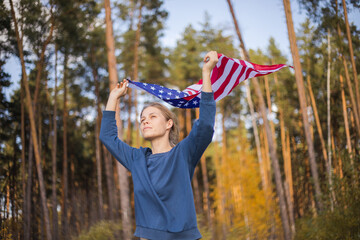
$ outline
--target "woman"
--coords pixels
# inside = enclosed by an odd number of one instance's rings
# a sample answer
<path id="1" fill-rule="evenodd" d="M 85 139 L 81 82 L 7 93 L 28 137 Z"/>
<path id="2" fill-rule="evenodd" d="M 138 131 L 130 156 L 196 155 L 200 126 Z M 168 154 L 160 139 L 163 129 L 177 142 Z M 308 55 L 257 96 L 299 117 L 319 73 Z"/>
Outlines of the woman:
<path id="1" fill-rule="evenodd" d="M 202 71 L 203 82 L 200 105 L 200 117 L 195 123 L 190 133 L 185 139 L 178 143 L 178 129 L 176 116 L 169 110 L 161 104 L 155 103 L 144 108 L 140 116 L 140 128 L 143 138 L 151 142 L 151 148 L 133 148 L 121 141 L 117 136 L 117 129 L 115 121 L 115 108 L 117 100 L 126 94 L 127 88 L 127 81 L 125 80 L 111 91 L 103 116 L 100 135 L 100 139 L 115 158 L 132 173 L 134 189 L 136 227 L 135 236 L 143 239 L 162 240 L 173 239 L 194 240 L 202 237 L 197 227 L 196 215 L 191 184 L 194 170 L 203 153 L 212 140 L 216 107 L 210 81 L 210 73 L 218 61 L 218 57 L 216 51 L 210 51 L 204 58 L 204 65 Z"/>

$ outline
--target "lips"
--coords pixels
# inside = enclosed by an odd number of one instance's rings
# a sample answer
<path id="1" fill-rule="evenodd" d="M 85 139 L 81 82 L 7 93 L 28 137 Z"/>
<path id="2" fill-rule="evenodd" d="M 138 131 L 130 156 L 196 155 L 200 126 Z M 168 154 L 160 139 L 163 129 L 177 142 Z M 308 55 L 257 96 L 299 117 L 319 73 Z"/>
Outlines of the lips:
<path id="1" fill-rule="evenodd" d="M 150 127 L 147 127 L 143 128 L 143 130 L 150 129 L 152 128 Z"/>

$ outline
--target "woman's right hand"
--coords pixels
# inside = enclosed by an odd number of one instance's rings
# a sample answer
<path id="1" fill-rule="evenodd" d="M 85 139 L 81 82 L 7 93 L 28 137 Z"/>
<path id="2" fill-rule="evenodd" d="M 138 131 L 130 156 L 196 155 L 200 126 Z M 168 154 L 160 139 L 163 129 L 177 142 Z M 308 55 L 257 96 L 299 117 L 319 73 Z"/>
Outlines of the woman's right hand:
<path id="1" fill-rule="evenodd" d="M 110 92 L 110 97 L 113 98 L 118 99 L 123 96 L 126 95 L 128 87 L 128 80 L 124 79 L 123 80 L 121 83 L 117 83 L 116 87 Z"/>
<path id="2" fill-rule="evenodd" d="M 111 111 L 115 111 L 118 100 L 118 99 L 126 94 L 128 87 L 128 81 L 125 79 L 124 78 L 122 82 L 117 84 L 117 85 L 110 93 L 106 107 L 106 109 L 104 110 Z"/>

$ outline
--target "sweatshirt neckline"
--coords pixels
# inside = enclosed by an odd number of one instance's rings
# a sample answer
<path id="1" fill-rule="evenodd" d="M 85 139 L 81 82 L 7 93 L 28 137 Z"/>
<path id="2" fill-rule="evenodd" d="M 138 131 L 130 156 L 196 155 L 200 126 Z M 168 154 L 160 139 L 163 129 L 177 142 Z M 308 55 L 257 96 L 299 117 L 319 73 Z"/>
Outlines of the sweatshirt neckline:
<path id="1" fill-rule="evenodd" d="M 158 153 L 152 153 L 152 150 L 150 149 L 151 150 L 151 154 L 149 156 L 150 158 L 163 156 L 166 155 L 167 155 L 175 149 L 177 145 L 173 147 L 173 148 L 166 152 Z"/>

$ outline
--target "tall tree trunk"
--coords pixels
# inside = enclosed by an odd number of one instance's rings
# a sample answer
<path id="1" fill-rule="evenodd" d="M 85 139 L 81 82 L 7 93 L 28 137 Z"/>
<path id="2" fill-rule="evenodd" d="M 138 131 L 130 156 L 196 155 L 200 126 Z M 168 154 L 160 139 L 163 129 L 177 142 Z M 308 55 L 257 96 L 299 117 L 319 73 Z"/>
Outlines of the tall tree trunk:
<path id="1" fill-rule="evenodd" d="M 132 226 L 131 221 L 131 212 L 129 190 L 129 185 L 127 172 L 125 168 L 117 161 L 117 167 L 119 176 L 119 180 L 121 201 L 122 222 L 123 230 L 123 239 L 130 239 L 131 237 Z M 104 0 L 105 5 L 106 25 L 106 40 L 108 60 L 109 82 L 110 91 L 116 87 L 116 83 L 118 82 L 118 78 L 116 68 L 115 47 L 111 17 L 111 13 L 110 0 Z M 116 122 L 119 129 L 120 120 L 119 106 L 116 109 Z M 121 137 L 118 133 L 118 136 L 121 140 Z"/>
<path id="2" fill-rule="evenodd" d="M 95 84 L 96 105 L 97 111 L 97 116 L 95 126 L 95 146 L 96 158 L 97 180 L 98 204 L 98 216 L 99 220 L 103 220 L 104 218 L 103 203 L 102 182 L 101 160 L 101 144 L 99 139 L 100 127 L 101 118 L 102 114 L 101 111 L 99 97 L 100 99 L 99 92 L 99 84 L 97 70 L 95 66 L 95 57 L 94 50 L 92 47 L 91 51 L 92 71 Z"/>
<path id="3" fill-rule="evenodd" d="M 183 109 L 178 108 L 177 110 L 178 115 L 177 115 L 179 119 L 179 138 L 180 142 L 184 137 L 184 133 L 185 125 L 184 115 L 185 111 L 183 111 Z"/>
<path id="4" fill-rule="evenodd" d="M 64 57 L 64 61 L 63 68 L 64 66 L 63 81 L 63 86 L 64 90 L 63 97 L 63 164 L 62 185 L 63 189 L 62 194 L 62 212 L 61 216 L 62 228 L 62 234 L 65 239 L 68 238 L 69 234 L 68 213 L 68 166 L 67 143 L 67 118 L 68 114 L 67 109 L 67 75 L 68 67 L 67 69 L 68 59 L 68 55 L 67 50 L 65 50 Z"/>
<path id="5" fill-rule="evenodd" d="M 346 61 L 344 56 L 343 55 L 341 56 L 345 72 L 345 77 L 349 91 L 351 104 L 352 106 L 352 110 L 354 114 L 354 121 L 356 126 L 355 128 L 357 132 L 358 136 L 360 136 L 360 119 L 358 111 L 356 106 L 356 102 L 352 88 L 352 86 L 349 75 Z"/>
<path id="6" fill-rule="evenodd" d="M 128 104 L 128 123 L 127 127 L 126 140 L 127 144 L 132 145 L 133 142 L 132 139 L 133 125 L 131 120 L 132 110 L 132 97 L 133 89 L 128 89 L 127 91 L 128 101 L 127 106 Z"/>
<path id="7" fill-rule="evenodd" d="M 353 90 L 349 75 L 347 64 L 344 56 L 342 47 L 341 46 L 339 50 L 344 68 L 345 73 L 345 77 L 349 91 L 351 104 L 352 105 L 352 109 L 354 113 L 354 118 L 356 126 L 356 130 L 359 137 L 360 135 L 360 115 L 358 110 L 357 105 L 353 91 Z M 337 22 L 337 33 L 340 40 L 342 41 L 342 36 L 339 24 L 339 22 Z M 337 0 L 336 2 L 336 13 L 337 11 Z"/>
<path id="8" fill-rule="evenodd" d="M 311 81 L 310 76 L 311 75 L 307 74 L 307 86 L 309 91 L 309 95 L 311 100 L 312 107 L 315 119 L 315 121 L 319 135 L 320 140 L 321 144 L 321 147 L 323 155 L 326 168 L 329 169 L 328 164 L 328 157 L 324 140 L 324 138 L 323 134 L 319 117 L 317 109 L 316 101 L 313 93 Z M 308 58 L 307 61 L 308 72 L 309 74 L 310 61 Z"/>
<path id="9" fill-rule="evenodd" d="M 268 76 L 266 75 L 264 76 L 265 86 L 266 96 L 268 108 L 268 114 L 271 115 L 272 113 L 271 95 L 269 88 L 269 83 Z M 272 137 L 274 142 L 274 146 L 277 147 L 275 132 L 274 122 L 270 121 L 270 125 L 272 134 Z"/>
<path id="10" fill-rule="evenodd" d="M 16 209 L 15 211 L 16 206 L 15 202 L 17 202 L 15 198 L 15 192 L 16 182 L 15 178 L 18 178 L 17 173 L 17 151 L 13 151 L 12 164 L 12 165 L 8 172 L 9 174 L 9 182 L 8 186 L 10 187 L 10 192 L 11 214 L 11 218 L 15 224 L 12 226 L 12 230 L 14 239 L 18 239 L 18 232 L 15 227 L 17 224 L 18 219 L 17 219 L 15 215 L 16 213 Z M 17 141 L 17 136 L 13 136 L 13 149 L 17 149 L 17 144 L 16 139 Z M 15 131 L 17 131 L 17 125 L 16 127 Z"/>
<path id="11" fill-rule="evenodd" d="M 118 81 L 118 78 L 116 66 L 115 48 L 115 44 L 113 34 L 113 30 L 111 16 L 111 11 L 110 0 L 104 0 L 105 13 L 106 29 L 106 38 L 107 54 L 108 64 L 109 78 L 109 82 L 110 90 L 112 90 L 116 85 Z"/>
<path id="12" fill-rule="evenodd" d="M 292 171 L 291 157 L 290 150 L 290 144 L 289 133 L 285 131 L 285 126 L 283 114 L 283 110 L 281 106 L 278 106 L 279 112 L 280 129 L 282 156 L 283 154 L 284 168 L 285 178 L 284 185 L 287 202 L 290 225 L 293 237 L 296 231 L 295 227 L 294 206 L 293 180 Z M 280 100 L 280 94 L 278 90 L 279 85 L 278 80 L 277 73 L 274 73 L 274 79 L 277 91 L 277 95 Z"/>
<path id="13" fill-rule="evenodd" d="M 25 141 L 26 141 L 25 136 L 25 116 L 24 95 L 24 86 L 23 77 L 21 80 L 21 88 L 20 92 L 21 96 L 20 98 L 21 104 L 21 140 L 22 148 L 21 152 L 22 170 L 22 180 L 23 202 L 23 227 L 24 239 L 28 240 L 29 236 L 30 222 L 26 221 L 29 219 L 28 216 L 30 213 L 28 213 L 27 208 L 28 203 L 27 200 L 27 193 L 28 195 L 26 188 L 27 184 L 26 183 L 27 179 L 26 170 L 25 157 L 26 159 L 25 152 L 25 146 L 26 148 Z"/>
<path id="14" fill-rule="evenodd" d="M 264 133 L 265 137 L 264 139 L 265 147 L 266 151 L 265 154 L 266 157 L 264 158 L 266 163 L 264 165 L 266 169 L 265 168 L 266 183 L 265 196 L 266 200 L 267 208 L 270 213 L 271 217 L 271 228 L 270 230 L 272 235 L 276 234 L 275 233 L 275 219 L 274 212 L 269 203 L 270 203 L 271 199 L 271 177 L 270 161 L 269 156 L 269 146 L 266 135 L 266 131 L 264 128 Z M 266 97 L 267 101 L 268 109 L 268 114 L 271 115 L 272 113 L 271 95 L 270 93 L 268 76 L 266 74 L 264 77 Z M 293 211 L 292 207 L 292 203 L 288 204 L 288 209 L 292 233 L 292 234 L 296 233 L 294 231 L 295 227 L 291 218 L 292 211 Z M 270 125 L 272 134 L 272 138 L 274 142 L 275 150 L 277 147 L 275 131 L 275 127 L 273 121 L 270 121 Z M 286 174 L 289 173 L 285 171 L 286 180 L 289 180 L 289 176 Z M 285 194 L 287 197 L 287 192 L 285 189 Z M 289 197 L 285 199 L 291 199 L 290 195 Z M 290 174 L 291 172 L 291 164 L 290 166 Z M 277 75 L 275 75 L 275 78 L 277 78 Z M 289 184 L 289 189 L 291 185 Z M 285 163 L 285 158 L 284 161 Z"/>
<path id="15" fill-rule="evenodd" d="M 221 233 L 222 235 L 217 239 L 221 239 L 225 240 L 226 239 L 227 231 L 226 223 L 225 208 L 224 196 L 224 192 L 221 173 L 220 174 L 220 170 L 221 162 L 220 164 L 219 154 L 215 154 L 214 159 L 216 175 L 216 188 L 219 193 L 219 206 L 217 206 L 218 211 L 220 216 L 219 215 L 221 229 Z M 214 144 L 215 149 L 215 153 L 217 153 L 219 149 L 217 141 L 216 140 Z"/>
<path id="16" fill-rule="evenodd" d="M 346 28 L 348 42 L 351 60 L 352 67 L 355 85 L 355 91 L 357 103 L 357 109 L 359 115 L 360 113 L 360 93 L 358 80 L 354 54 L 353 52 L 352 41 L 349 25 L 348 17 L 347 14 L 346 1 L 344 0 L 342 0 L 343 5 L 344 13 Z M 360 118 L 360 115 L 357 116 Z"/>
<path id="17" fill-rule="evenodd" d="M 330 195 L 331 211 L 335 210 L 334 209 L 335 194 L 333 189 L 332 182 L 332 161 L 331 140 L 331 115 L 330 108 L 331 110 L 330 101 L 331 94 L 330 89 L 330 70 L 331 65 L 330 60 L 331 55 L 330 34 L 330 30 L 328 29 L 328 54 L 327 75 L 327 117 L 328 143 L 328 157 L 329 157 L 327 166 L 329 186 L 330 190 Z"/>
<path id="18" fill-rule="evenodd" d="M 141 23 L 142 15 L 143 1 L 140 1 L 139 11 L 137 27 L 136 31 L 136 35 L 134 47 L 134 74 L 133 79 L 134 81 L 138 81 L 138 73 L 139 57 L 138 48 L 140 43 L 140 39 Z M 137 91 L 138 90 L 134 89 L 134 103 L 136 120 L 135 120 L 136 140 L 136 146 L 139 147 L 140 145 L 140 138 L 139 131 L 140 133 L 139 126 L 139 122 L 137 118 L 138 116 L 138 111 L 137 106 L 138 108 L 137 95 Z"/>
<path id="19" fill-rule="evenodd" d="M 31 225 L 31 215 L 32 203 L 31 199 L 32 191 L 32 183 L 33 163 L 33 149 L 32 138 L 29 139 L 28 163 L 27 170 L 28 170 L 27 175 L 26 194 L 25 199 L 26 197 L 26 202 L 25 229 L 26 227 L 24 238 L 25 240 L 29 240 L 30 239 Z"/>
<path id="20" fill-rule="evenodd" d="M 302 73 L 302 69 L 300 61 L 299 54 L 296 41 L 296 37 L 293 24 L 290 2 L 289 0 L 283 0 L 284 7 L 286 18 L 289 38 L 291 51 L 294 65 L 296 82 L 299 96 L 299 100 L 302 114 L 304 130 L 306 140 L 308 147 L 308 151 L 311 171 L 313 179 L 314 184 L 315 196 L 317 205 L 320 210 L 324 208 L 321 199 L 321 192 L 318 173 L 313 142 L 311 135 L 307 112 L 306 100 Z"/>
<path id="21" fill-rule="evenodd" d="M 30 93 L 30 90 L 28 82 L 27 77 L 23 52 L 23 46 L 20 40 L 20 36 L 12 0 L 10 0 L 11 12 L 14 24 L 18 47 L 22 68 L 22 75 L 26 93 L 26 101 L 29 115 L 31 131 L 31 135 L 33 140 L 35 153 L 36 166 L 38 175 L 41 201 L 42 205 L 44 222 L 45 223 L 46 233 L 47 239 L 52 239 L 51 232 L 49 217 L 49 213 L 47 207 L 47 202 L 45 186 L 43 174 L 41 164 L 41 159 L 39 151 L 39 146 L 37 137 L 35 117 L 32 105 L 32 101 Z"/>
<path id="22" fill-rule="evenodd" d="M 37 73 L 35 83 L 36 81 L 36 86 L 35 90 L 34 99 L 35 104 L 34 104 L 35 106 L 39 95 L 40 89 L 40 85 L 41 75 L 43 70 L 46 47 L 50 42 L 51 41 L 54 28 L 54 19 L 51 15 L 51 20 L 52 24 L 50 30 L 50 32 L 42 47 L 41 52 L 39 59 L 37 63 Z"/>
<path id="23" fill-rule="evenodd" d="M 248 105 L 250 110 L 251 118 L 255 141 L 257 155 L 260 169 L 263 190 L 266 191 L 267 187 L 266 176 L 266 174 L 264 170 L 265 168 L 265 164 L 262 157 L 261 153 L 261 149 L 259 135 L 258 128 L 257 128 L 255 112 L 253 102 L 251 96 L 250 84 L 248 80 L 245 82 L 246 88 L 246 92 Z"/>
<path id="24" fill-rule="evenodd" d="M 195 170 L 193 176 L 192 182 L 194 190 L 194 197 L 196 210 L 197 212 L 201 211 L 200 195 L 198 179 L 197 176 L 198 172 L 198 168 L 195 168 Z M 187 135 L 189 135 L 191 130 L 192 121 L 191 116 L 191 109 L 186 109 L 186 125 Z"/>
<path id="25" fill-rule="evenodd" d="M 132 210 L 131 208 L 129 183 L 127 171 L 118 161 L 116 161 L 117 171 L 119 179 L 121 204 L 122 221 L 123 237 L 125 239 L 131 239 L 132 231 Z M 118 128 L 118 137 L 122 136 L 122 126 L 121 121 L 119 115 L 118 116 L 117 122 Z"/>
<path id="26" fill-rule="evenodd" d="M 293 183 L 292 169 L 291 158 L 290 139 L 289 132 L 287 132 L 286 137 L 286 155 L 284 161 L 286 161 L 286 181 L 288 189 L 289 201 L 289 205 L 288 210 L 289 214 L 289 218 L 291 226 L 292 234 L 295 235 L 296 231 L 295 226 L 294 207 L 294 202 Z"/>
<path id="27" fill-rule="evenodd" d="M 105 168 L 105 175 L 107 187 L 108 195 L 108 216 L 110 220 L 114 220 L 115 219 L 114 214 L 114 190 L 114 181 L 112 171 L 112 156 L 109 151 L 108 152 L 104 145 L 102 145 L 103 147 L 104 162 Z"/>
<path id="28" fill-rule="evenodd" d="M 291 160 L 291 152 L 290 145 L 289 132 L 286 132 L 286 130 L 285 126 L 283 109 L 279 104 L 278 109 L 279 115 L 280 129 L 280 133 L 282 153 L 283 158 L 286 163 L 288 167 L 288 171 L 285 171 L 285 176 L 289 187 L 290 199 L 293 205 L 294 201 L 294 197 L 293 182 Z M 280 101 L 283 101 L 283 99 L 280 99 L 280 94 L 278 90 L 278 86 L 279 86 L 278 80 L 277 73 L 274 73 L 274 77 L 276 88 L 277 88 L 276 93 Z M 289 209 L 289 212 L 293 211 L 293 209 Z M 294 219 L 290 219 L 290 221 L 294 221 Z"/>
<path id="29" fill-rule="evenodd" d="M 204 188 L 203 207 L 207 217 L 208 225 L 212 232 L 212 239 L 216 238 L 215 237 L 215 231 L 213 223 L 212 215 L 211 211 L 212 211 L 210 200 L 210 196 L 209 183 L 207 174 L 207 170 L 206 159 L 205 154 L 203 154 L 200 159 L 202 174 Z M 196 117 L 198 120 L 199 116 L 199 110 L 200 109 L 196 108 Z"/>
<path id="30" fill-rule="evenodd" d="M 349 123 L 347 113 L 346 99 L 344 89 L 343 81 L 343 77 L 340 73 L 339 79 L 340 79 L 341 88 L 342 106 L 344 121 L 345 133 L 346 135 L 347 149 L 350 156 L 351 163 L 352 167 L 354 167 L 352 151 L 351 139 L 349 127 Z"/>
<path id="31" fill-rule="evenodd" d="M 54 68 L 55 76 L 54 96 L 53 119 L 53 137 L 52 142 L 53 140 L 52 153 L 52 208 L 52 213 L 53 231 L 53 235 L 52 235 L 54 240 L 58 239 L 58 224 L 57 203 L 57 192 L 56 188 L 57 172 L 57 163 L 56 159 L 57 145 L 57 50 L 57 45 L 55 45 L 55 70 Z"/>
<path id="32" fill-rule="evenodd" d="M 116 68 L 115 47 L 112 25 L 110 0 L 105 0 L 104 3 L 105 10 L 106 32 L 107 57 L 108 61 L 109 83 L 110 92 L 116 85 L 118 81 L 118 77 Z M 109 207 L 110 219 L 114 221 L 114 199 L 115 201 L 114 194 L 114 185 L 112 179 L 113 174 L 111 170 L 112 164 L 112 157 L 110 153 L 106 150 L 106 158 L 104 158 L 107 183 L 108 189 L 109 203 Z M 116 114 L 116 118 L 117 116 L 119 114 Z M 125 169 L 124 172 L 125 174 Z"/>
<path id="33" fill-rule="evenodd" d="M 198 176 L 199 168 L 195 168 L 192 181 L 194 190 L 195 203 L 195 207 L 197 213 L 202 212 L 201 202 L 200 199 L 201 199 L 199 187 Z"/>
<path id="34" fill-rule="evenodd" d="M 255 89 L 259 102 L 260 111 L 263 119 L 265 130 L 266 130 L 272 164 L 273 169 L 275 177 L 276 188 L 279 200 L 279 205 L 282 222 L 284 233 L 284 238 L 287 240 L 291 240 L 291 233 L 286 204 L 285 195 L 283 188 L 281 177 L 279 162 L 276 151 L 271 132 L 267 118 L 266 106 L 264 100 L 257 78 L 253 78 L 251 82 L 254 84 Z M 237 22 L 230 0 L 227 0 L 234 23 L 237 34 L 240 41 L 241 47 L 243 51 L 245 56 L 245 60 L 250 61 L 250 59 L 245 47 Z"/>

